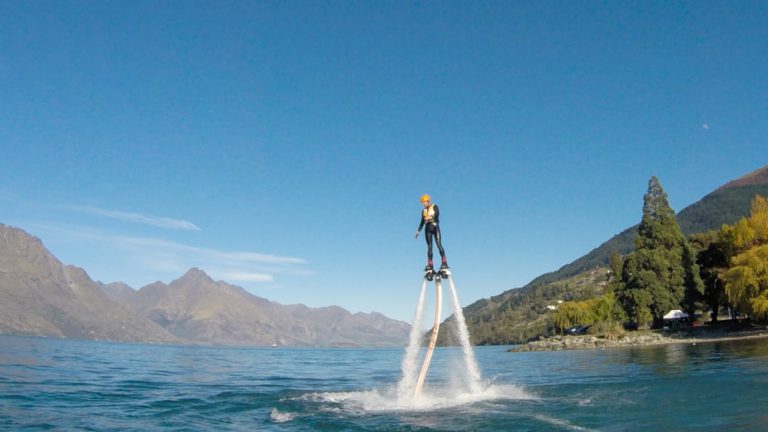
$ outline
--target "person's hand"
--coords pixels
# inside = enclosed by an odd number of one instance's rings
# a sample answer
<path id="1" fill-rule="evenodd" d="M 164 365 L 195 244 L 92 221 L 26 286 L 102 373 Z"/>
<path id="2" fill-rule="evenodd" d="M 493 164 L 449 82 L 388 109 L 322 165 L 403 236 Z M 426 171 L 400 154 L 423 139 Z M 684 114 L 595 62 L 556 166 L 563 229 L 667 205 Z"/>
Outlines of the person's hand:
<path id="1" fill-rule="evenodd" d="M 416 240 L 419 236 L 420 232 L 417 230 L 415 234 L 415 235 Z"/>

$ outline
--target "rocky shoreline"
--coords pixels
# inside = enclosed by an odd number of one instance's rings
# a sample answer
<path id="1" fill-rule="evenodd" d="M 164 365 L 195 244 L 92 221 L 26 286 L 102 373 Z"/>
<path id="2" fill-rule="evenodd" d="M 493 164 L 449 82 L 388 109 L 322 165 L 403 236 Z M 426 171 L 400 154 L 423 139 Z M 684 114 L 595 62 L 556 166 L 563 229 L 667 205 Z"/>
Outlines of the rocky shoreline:
<path id="1" fill-rule="evenodd" d="M 545 351 L 593 349 L 659 345 L 677 343 L 702 343 L 720 341 L 750 339 L 768 337 L 768 330 L 725 331 L 711 331 L 701 330 L 689 332 L 676 332 L 666 333 L 650 331 L 634 332 L 628 333 L 617 339 L 608 339 L 592 335 L 572 336 L 565 336 L 557 335 L 512 347 L 507 351 L 512 352 Z"/>

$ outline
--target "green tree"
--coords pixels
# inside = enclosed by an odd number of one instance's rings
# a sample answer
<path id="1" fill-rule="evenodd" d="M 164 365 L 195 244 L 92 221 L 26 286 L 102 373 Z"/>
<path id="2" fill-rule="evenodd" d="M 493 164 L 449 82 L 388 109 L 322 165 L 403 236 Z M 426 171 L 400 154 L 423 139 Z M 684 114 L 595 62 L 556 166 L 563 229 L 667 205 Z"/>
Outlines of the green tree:
<path id="1" fill-rule="evenodd" d="M 652 318 L 654 326 L 660 326 L 663 322 L 663 315 L 671 309 L 679 307 L 684 297 L 686 272 L 683 262 L 683 257 L 686 241 L 678 224 L 673 210 L 669 205 L 667 195 L 655 175 L 649 180 L 648 191 L 644 196 L 643 215 L 639 228 L 639 234 L 635 241 L 636 250 L 625 259 L 622 274 L 623 285 L 618 294 L 618 298 L 629 318 L 635 320 L 640 324 L 645 324 Z M 692 277 L 692 287 L 696 284 Z"/>
<path id="2" fill-rule="evenodd" d="M 595 299 L 591 305 L 592 315 L 596 322 L 622 322 L 626 317 L 623 310 L 618 302 L 614 293 L 612 292 L 607 292 L 602 296 Z"/>
<path id="3" fill-rule="evenodd" d="M 691 316 L 699 309 L 704 309 L 704 285 L 700 273 L 700 268 L 698 264 L 695 250 L 687 241 L 683 245 L 682 263 L 684 272 L 684 296 L 682 304 L 685 311 Z"/>
<path id="4" fill-rule="evenodd" d="M 623 260 L 620 254 L 616 252 L 613 252 L 610 258 L 610 273 L 607 286 L 605 292 L 608 293 L 615 293 L 621 290 L 622 286 L 622 276 Z"/>
<path id="5" fill-rule="evenodd" d="M 592 325 L 598 323 L 620 323 L 624 317 L 624 313 L 620 306 L 617 302 L 614 294 L 609 292 L 602 296 L 586 300 L 565 302 L 560 305 L 557 310 L 552 313 L 551 318 L 552 324 L 555 329 L 562 333 L 568 328 L 577 325 Z"/>
<path id="6" fill-rule="evenodd" d="M 639 234 L 635 241 L 636 249 L 674 249 L 680 246 L 684 238 L 676 219 L 674 211 L 668 203 L 668 197 L 657 178 L 653 176 L 649 181 L 648 190 L 644 196 L 643 215 L 639 228 Z"/>
<path id="7" fill-rule="evenodd" d="M 553 312 L 551 317 L 554 328 L 562 333 L 570 327 L 577 325 L 589 324 L 595 321 L 589 307 L 589 300 L 585 301 L 579 301 L 565 302 L 560 305 L 555 312 Z"/>
<path id="8" fill-rule="evenodd" d="M 698 251 L 696 255 L 699 266 L 699 273 L 704 285 L 702 300 L 711 314 L 712 321 L 717 321 L 720 307 L 727 305 L 727 297 L 725 291 L 725 286 L 719 275 L 728 268 L 733 248 L 728 246 L 723 239 L 722 231 L 712 231 L 691 236 L 690 242 Z"/>

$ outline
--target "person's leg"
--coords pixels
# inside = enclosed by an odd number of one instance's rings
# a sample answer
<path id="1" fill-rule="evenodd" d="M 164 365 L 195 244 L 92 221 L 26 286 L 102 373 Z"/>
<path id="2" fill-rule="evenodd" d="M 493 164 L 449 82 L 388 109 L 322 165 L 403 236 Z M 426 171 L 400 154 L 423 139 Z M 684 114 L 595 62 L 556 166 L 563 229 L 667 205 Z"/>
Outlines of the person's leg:
<path id="1" fill-rule="evenodd" d="M 433 243 L 434 231 L 431 224 L 428 224 L 425 230 L 425 239 L 427 243 L 427 248 L 428 266 L 432 268 L 433 252 Z"/>
<path id="2" fill-rule="evenodd" d="M 447 267 L 447 260 L 446 258 L 444 249 L 442 245 L 441 238 L 441 233 L 439 227 L 437 227 L 434 234 L 435 242 L 436 243 L 441 257 L 442 267 Z"/>

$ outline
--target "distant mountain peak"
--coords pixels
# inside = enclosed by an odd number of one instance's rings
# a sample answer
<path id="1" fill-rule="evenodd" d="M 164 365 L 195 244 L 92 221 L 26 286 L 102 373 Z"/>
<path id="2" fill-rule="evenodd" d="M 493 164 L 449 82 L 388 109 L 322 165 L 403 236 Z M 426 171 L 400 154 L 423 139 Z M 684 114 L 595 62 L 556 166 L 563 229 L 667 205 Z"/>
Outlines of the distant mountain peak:
<path id="1" fill-rule="evenodd" d="M 124 305 L 130 302 L 130 301 L 138 292 L 124 282 L 115 282 L 107 284 L 99 282 L 97 283 L 103 291 L 113 300 Z"/>
<path id="2" fill-rule="evenodd" d="M 187 280 L 202 281 L 212 283 L 214 282 L 212 278 L 209 275 L 199 268 L 193 267 L 186 272 L 179 280 Z"/>
<path id="3" fill-rule="evenodd" d="M 129 285 L 124 282 L 120 281 L 116 281 L 118 282 L 113 282 L 106 284 L 102 284 L 105 286 L 114 287 L 115 289 L 124 290 L 129 290 L 134 291 L 136 290 Z"/>
<path id="4" fill-rule="evenodd" d="M 353 314 L 337 305 L 318 308 L 287 306 L 258 297 L 235 285 L 213 280 L 200 268 L 191 268 L 183 276 L 167 285 L 159 281 L 146 286 L 137 291 L 122 282 L 106 284 L 93 281 L 84 269 L 62 264 L 47 250 L 39 239 L 21 230 L 0 224 L 0 334 L 14 334 L 136 342 L 183 343 L 246 346 L 368 346 L 384 347 L 402 346 L 410 330 L 409 324 L 379 315 Z"/>
<path id="5" fill-rule="evenodd" d="M 69 265 L 64 265 L 48 251 L 39 239 L 19 229 L 0 224 L 0 334 L 14 334 L 52 337 L 97 339 L 134 342 L 178 342 L 177 338 L 161 327 L 147 319 L 136 315 L 111 299 L 90 277 L 84 269 Z"/>
<path id="6" fill-rule="evenodd" d="M 0 260 L 3 264 L 0 269 L 6 272 L 21 273 L 32 272 L 38 275 L 48 275 L 63 270 L 63 264 L 47 250 L 40 239 L 21 229 L 6 225 L 0 223 Z"/>
<path id="7" fill-rule="evenodd" d="M 21 229 L 0 223 L 0 242 L 2 242 L 4 249 L 7 249 L 8 253 L 19 254 L 40 253 L 47 252 L 41 240 Z"/>
<path id="8" fill-rule="evenodd" d="M 725 189 L 744 186 L 768 184 L 768 165 L 767 165 L 729 182 L 717 189 L 718 191 Z"/>

